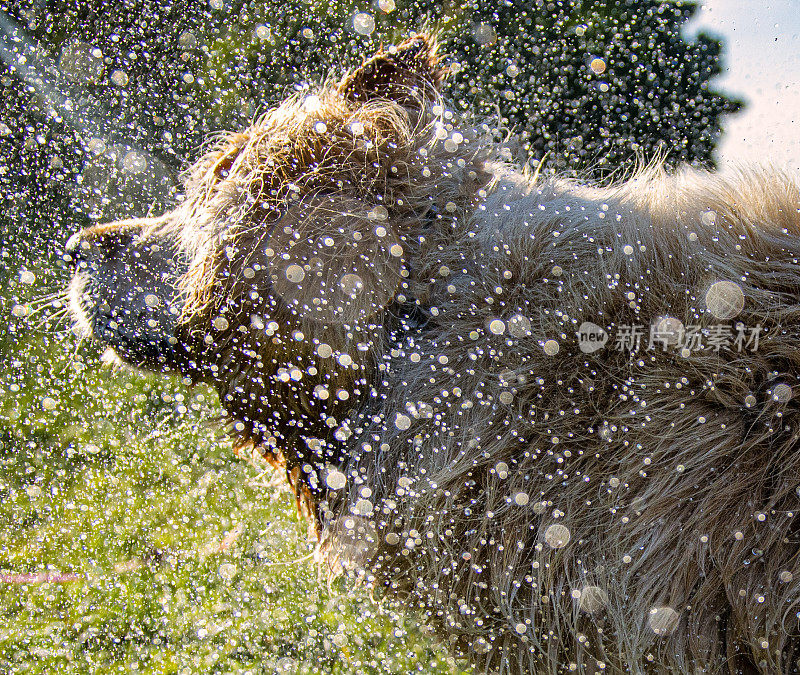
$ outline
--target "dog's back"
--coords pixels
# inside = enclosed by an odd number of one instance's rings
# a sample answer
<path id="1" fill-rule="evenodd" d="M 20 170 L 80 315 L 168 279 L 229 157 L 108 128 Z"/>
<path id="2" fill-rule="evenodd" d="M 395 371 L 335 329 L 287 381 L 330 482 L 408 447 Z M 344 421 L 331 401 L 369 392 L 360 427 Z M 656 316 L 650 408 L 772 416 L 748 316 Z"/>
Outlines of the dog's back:
<path id="1" fill-rule="evenodd" d="M 743 172 L 726 177 L 688 171 L 671 176 L 652 168 L 614 187 L 592 188 L 560 180 L 533 181 L 497 166 L 497 178 L 470 218 L 431 228 L 418 263 L 418 278 L 428 281 L 428 327 L 394 347 L 373 412 L 377 415 L 348 445 L 354 449 L 346 473 L 360 476 L 345 501 L 331 506 L 333 513 L 364 513 L 376 529 L 343 528 L 340 516 L 329 524 L 329 554 L 338 561 L 357 551 L 352 564 L 381 569 L 378 578 L 425 605 L 452 644 L 515 672 L 559 671 L 571 663 L 590 673 L 603 664 L 612 671 L 671 670 L 790 671 L 797 638 L 798 551 L 794 523 L 800 478 L 796 400 L 800 330 L 800 221 L 797 183 L 773 171 Z"/>

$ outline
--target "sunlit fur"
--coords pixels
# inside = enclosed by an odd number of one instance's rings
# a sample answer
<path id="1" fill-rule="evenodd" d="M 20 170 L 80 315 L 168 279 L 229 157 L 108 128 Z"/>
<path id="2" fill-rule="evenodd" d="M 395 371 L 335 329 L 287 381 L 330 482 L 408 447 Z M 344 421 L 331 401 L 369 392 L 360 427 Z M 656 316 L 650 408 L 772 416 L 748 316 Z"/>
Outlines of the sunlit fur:
<path id="1" fill-rule="evenodd" d="M 145 221 L 137 244 L 164 240 L 178 248 L 187 267 L 178 284 L 154 284 L 153 294 L 182 300 L 182 319 L 175 337 L 187 352 L 179 358 L 163 354 L 164 367 L 216 385 L 235 434 L 283 467 L 320 537 L 319 559 L 332 570 L 351 570 L 427 614 L 446 644 L 481 668 L 506 672 L 795 672 L 799 654 L 800 535 L 795 524 L 800 478 L 798 379 L 800 372 L 800 186 L 794 177 L 768 170 L 716 175 L 688 170 L 667 174 L 655 166 L 616 186 L 594 187 L 556 178 L 533 178 L 502 162 L 505 153 L 488 128 L 447 118 L 435 90 L 442 77 L 432 38 L 420 36 L 309 98 L 294 97 L 242 133 L 227 136 L 189 171 L 185 201 L 160 221 Z M 649 326 L 665 316 L 691 325 L 763 328 L 758 349 L 646 349 Z M 710 314 L 705 295 L 718 280 L 736 283 L 745 297 L 740 314 L 724 320 Z M 587 320 L 611 333 L 607 346 L 589 355 L 579 350 L 576 331 Z M 340 273 L 350 271 L 365 283 L 342 307 L 318 302 L 317 291 L 334 298 Z M 633 323 L 645 327 L 639 351 L 615 349 L 614 336 Z M 76 286 L 104 265 L 97 256 L 76 272 Z M 291 281 L 290 262 L 304 262 L 307 286 Z M 88 326 L 78 296 L 72 308 L 78 322 Z M 85 234 L 101 249 L 105 235 Z"/>

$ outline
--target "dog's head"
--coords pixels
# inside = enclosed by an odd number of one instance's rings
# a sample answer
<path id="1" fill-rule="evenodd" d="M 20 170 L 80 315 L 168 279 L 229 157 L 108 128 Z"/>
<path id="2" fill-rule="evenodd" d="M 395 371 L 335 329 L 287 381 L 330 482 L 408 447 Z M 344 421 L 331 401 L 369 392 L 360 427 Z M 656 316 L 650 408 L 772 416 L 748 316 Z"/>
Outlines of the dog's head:
<path id="1" fill-rule="evenodd" d="M 327 438 L 347 438 L 349 416 L 356 402 L 367 398 L 387 334 L 419 321 L 419 295 L 413 281 L 413 258 L 434 215 L 453 210 L 475 196 L 475 189 L 431 191 L 431 181 L 445 175 L 462 177 L 452 184 L 479 183 L 477 155 L 453 154 L 470 146 L 464 134 L 456 133 L 438 97 L 445 70 L 440 66 L 435 38 L 420 34 L 395 47 L 380 51 L 355 71 L 311 94 L 292 96 L 245 131 L 227 136 L 187 172 L 185 197 L 174 210 L 160 217 L 124 221 L 85 229 L 70 239 L 66 253 L 75 270 L 71 286 L 71 310 L 78 330 L 105 343 L 123 362 L 147 369 L 170 371 L 215 384 L 240 436 L 276 453 L 294 445 L 295 465 L 320 452 Z"/>

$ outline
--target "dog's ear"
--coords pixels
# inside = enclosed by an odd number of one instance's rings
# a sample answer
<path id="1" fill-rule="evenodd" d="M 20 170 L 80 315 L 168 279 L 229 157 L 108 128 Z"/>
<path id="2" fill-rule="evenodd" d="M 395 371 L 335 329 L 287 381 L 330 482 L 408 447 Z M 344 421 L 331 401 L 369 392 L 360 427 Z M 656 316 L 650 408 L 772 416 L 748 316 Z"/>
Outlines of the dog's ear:
<path id="1" fill-rule="evenodd" d="M 362 102 L 377 98 L 391 99 L 410 107 L 419 106 L 423 99 L 436 96 L 440 90 L 447 72 L 446 68 L 440 65 L 440 59 L 437 55 L 438 45 L 435 35 L 423 33 L 416 35 L 385 51 L 382 48 L 359 68 L 345 77 L 340 83 L 338 89 L 341 94 L 347 98 Z"/>
<path id="2" fill-rule="evenodd" d="M 404 252 L 401 242 L 386 220 L 386 210 L 380 206 L 369 206 L 356 199 L 324 194 L 306 197 L 289 208 L 280 221 L 276 223 L 266 243 L 272 290 L 296 315 L 328 324 L 362 324 L 387 306 L 393 298 L 402 280 Z"/>

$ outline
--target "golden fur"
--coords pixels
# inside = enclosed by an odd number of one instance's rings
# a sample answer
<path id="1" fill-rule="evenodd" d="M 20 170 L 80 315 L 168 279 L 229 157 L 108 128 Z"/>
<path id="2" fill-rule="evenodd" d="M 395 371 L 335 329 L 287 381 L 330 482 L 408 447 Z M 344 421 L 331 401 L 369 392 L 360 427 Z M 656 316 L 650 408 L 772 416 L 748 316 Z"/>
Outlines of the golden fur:
<path id="1" fill-rule="evenodd" d="M 487 125 L 460 125 L 437 96 L 443 74 L 432 37 L 421 35 L 376 56 L 341 81 L 281 104 L 244 132 L 227 136 L 188 171 L 185 201 L 160 219 L 121 224 L 83 231 L 68 247 L 77 264 L 72 290 L 75 320 L 133 363 L 215 383 L 240 442 L 253 444 L 283 468 L 320 536 L 320 559 L 332 569 L 351 569 L 426 612 L 447 644 L 482 668 L 504 672 L 795 672 L 798 658 L 800 465 L 797 390 L 800 371 L 800 187 L 795 177 L 764 169 L 723 176 L 686 170 L 670 175 L 653 166 L 617 186 L 592 187 L 556 178 L 535 180 L 502 161 L 506 154 Z M 613 335 L 636 323 L 646 328 L 640 348 L 581 351 L 576 334 L 586 321 Z M 762 330 L 759 344 L 680 350 L 676 330 Z M 124 301 L 101 281 L 129 264 L 133 286 L 146 287 L 170 312 L 150 314 L 135 291 Z M 647 332 L 653 324 L 672 326 L 668 339 L 648 350 Z M 159 275 L 166 253 L 172 251 L 172 273 Z"/>

